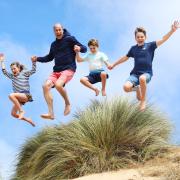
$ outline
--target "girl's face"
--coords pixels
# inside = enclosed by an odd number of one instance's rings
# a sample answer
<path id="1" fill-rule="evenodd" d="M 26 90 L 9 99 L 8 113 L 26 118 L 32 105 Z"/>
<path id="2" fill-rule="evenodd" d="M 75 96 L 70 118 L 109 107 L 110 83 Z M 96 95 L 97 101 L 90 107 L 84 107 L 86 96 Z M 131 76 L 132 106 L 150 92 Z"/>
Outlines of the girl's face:
<path id="1" fill-rule="evenodd" d="M 89 46 L 90 52 L 94 54 L 95 53 L 98 51 L 98 47 L 96 46 L 91 46 L 93 45 Z"/>
<path id="2" fill-rule="evenodd" d="M 135 37 L 136 41 L 138 45 L 143 45 L 145 43 L 146 37 L 143 32 L 137 32 L 136 36 Z"/>
<path id="3" fill-rule="evenodd" d="M 15 76 L 19 75 L 20 71 L 20 68 L 15 65 L 12 65 L 11 68 L 11 70 L 14 76 Z"/>

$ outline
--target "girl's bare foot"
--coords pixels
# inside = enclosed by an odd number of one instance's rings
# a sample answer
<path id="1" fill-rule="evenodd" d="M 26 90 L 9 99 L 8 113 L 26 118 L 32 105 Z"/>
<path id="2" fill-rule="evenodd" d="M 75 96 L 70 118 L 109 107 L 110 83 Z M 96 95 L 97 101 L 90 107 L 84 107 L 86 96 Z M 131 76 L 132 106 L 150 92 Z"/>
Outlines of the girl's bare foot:
<path id="1" fill-rule="evenodd" d="M 96 96 L 98 96 L 100 92 L 96 87 L 95 92 Z"/>
<path id="2" fill-rule="evenodd" d="M 68 115 L 70 113 L 71 109 L 70 103 L 69 105 L 65 105 L 64 114 L 64 116 Z"/>
<path id="3" fill-rule="evenodd" d="M 105 90 L 102 90 L 102 96 L 106 96 L 106 94 Z"/>
<path id="4" fill-rule="evenodd" d="M 54 119 L 54 115 L 48 114 L 42 114 L 41 117 L 45 119 L 55 120 Z"/>
<path id="5" fill-rule="evenodd" d="M 144 111 L 146 107 L 146 101 L 144 100 L 142 101 L 141 101 L 139 106 L 140 110 L 140 111 Z"/>
<path id="6" fill-rule="evenodd" d="M 32 120 L 32 119 L 24 117 L 21 117 L 23 118 L 19 120 L 23 120 L 27 122 L 33 126 L 34 128 L 35 126 L 35 125 L 33 121 Z"/>
<path id="7" fill-rule="evenodd" d="M 20 110 L 19 113 L 19 117 L 17 118 L 22 119 L 24 117 L 25 111 L 24 110 Z"/>

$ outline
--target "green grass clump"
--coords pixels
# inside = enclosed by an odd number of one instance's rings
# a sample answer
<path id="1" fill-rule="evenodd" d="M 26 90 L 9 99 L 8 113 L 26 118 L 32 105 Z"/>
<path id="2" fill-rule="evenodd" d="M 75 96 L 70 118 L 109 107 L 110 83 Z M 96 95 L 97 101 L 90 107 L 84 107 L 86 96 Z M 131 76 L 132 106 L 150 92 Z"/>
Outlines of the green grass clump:
<path id="1" fill-rule="evenodd" d="M 155 156 L 158 152 L 167 146 L 172 127 L 166 116 L 151 106 L 148 107 L 144 112 L 140 112 L 137 105 L 127 99 L 117 97 L 112 100 L 94 101 L 84 110 L 76 113 L 73 120 L 68 125 L 61 125 L 54 127 L 46 128 L 30 139 L 22 146 L 19 155 L 14 180 L 54 180 L 75 178 L 87 174 L 113 170 L 126 167 L 135 163 L 144 161 L 148 158 Z"/>

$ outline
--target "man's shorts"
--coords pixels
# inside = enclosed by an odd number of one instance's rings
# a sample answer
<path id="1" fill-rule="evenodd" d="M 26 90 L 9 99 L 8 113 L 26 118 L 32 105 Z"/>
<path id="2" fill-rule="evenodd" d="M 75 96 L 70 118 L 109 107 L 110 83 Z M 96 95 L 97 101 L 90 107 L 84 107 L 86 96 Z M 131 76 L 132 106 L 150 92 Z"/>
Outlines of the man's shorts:
<path id="1" fill-rule="evenodd" d="M 87 76 L 84 77 L 87 77 L 90 83 L 93 84 L 100 82 L 101 82 L 101 72 L 102 72 L 104 71 L 101 71 L 97 72 L 89 72 L 91 73 Z M 107 73 L 106 76 L 107 80 L 109 77 L 109 76 Z"/>
<path id="2" fill-rule="evenodd" d="M 50 80 L 55 86 L 56 81 L 59 80 L 63 81 L 65 85 L 67 83 L 72 79 L 75 72 L 71 70 L 66 70 L 59 72 L 55 72 L 51 73 L 49 77 L 48 76 L 48 80 Z"/>
<path id="3" fill-rule="evenodd" d="M 152 75 L 148 73 L 145 73 L 140 75 L 132 74 L 131 74 L 129 78 L 126 80 L 132 83 L 133 85 L 134 86 L 135 86 L 139 85 L 139 78 L 141 75 L 145 75 L 146 77 L 146 83 L 149 83 L 152 77 Z"/>

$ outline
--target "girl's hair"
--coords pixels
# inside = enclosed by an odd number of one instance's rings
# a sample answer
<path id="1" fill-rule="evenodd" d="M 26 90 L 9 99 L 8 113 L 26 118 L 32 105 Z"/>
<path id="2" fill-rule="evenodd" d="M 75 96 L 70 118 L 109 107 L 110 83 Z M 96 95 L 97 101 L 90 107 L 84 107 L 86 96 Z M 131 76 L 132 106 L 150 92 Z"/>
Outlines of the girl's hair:
<path id="1" fill-rule="evenodd" d="M 12 63 L 11 63 L 10 67 L 12 67 L 14 65 L 20 69 L 20 72 L 26 69 L 24 65 L 23 65 L 18 62 L 14 62 Z"/>
<path id="2" fill-rule="evenodd" d="M 142 32 L 146 37 L 146 30 L 142 27 L 137 27 L 135 31 L 135 37 L 137 33 L 140 32 Z"/>
<path id="3" fill-rule="evenodd" d="M 98 40 L 94 39 L 90 39 L 92 40 L 89 40 L 88 44 L 88 48 L 90 46 L 94 46 L 99 47 L 99 45 Z"/>

